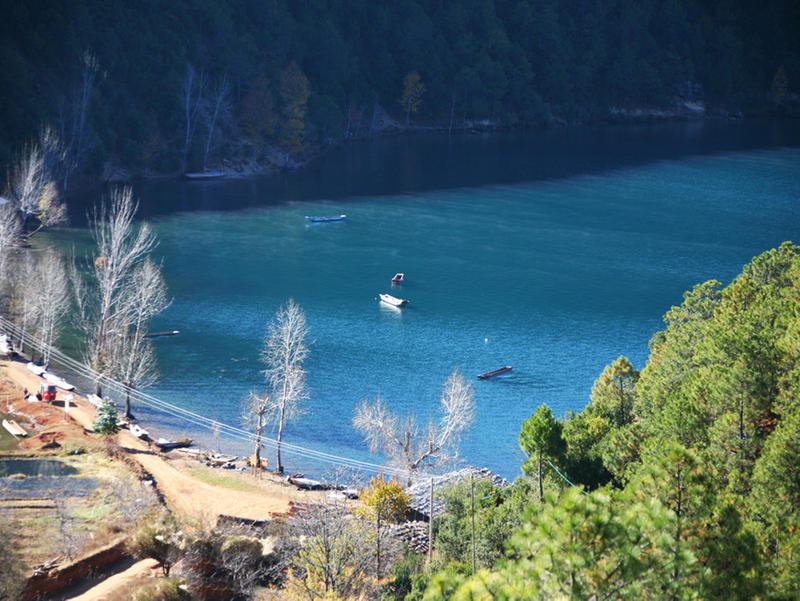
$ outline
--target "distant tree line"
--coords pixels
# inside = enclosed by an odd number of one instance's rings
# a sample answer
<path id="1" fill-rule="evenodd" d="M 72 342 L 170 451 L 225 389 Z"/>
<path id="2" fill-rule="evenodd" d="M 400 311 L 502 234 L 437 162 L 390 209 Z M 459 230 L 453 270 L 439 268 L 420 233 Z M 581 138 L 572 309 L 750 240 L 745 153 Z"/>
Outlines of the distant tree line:
<path id="1" fill-rule="evenodd" d="M 45 122 L 61 141 L 67 159 L 58 184 L 66 189 L 72 173 L 98 176 L 108 164 L 154 172 L 203 169 L 224 158 L 285 163 L 313 148 L 373 132 L 388 117 L 402 125 L 409 122 L 453 129 L 481 126 L 521 127 L 557 121 L 576 122 L 606 118 L 610 108 L 674 106 L 675 99 L 702 100 L 738 111 L 780 107 L 792 98 L 800 77 L 800 8 L 794 0 L 777 0 L 770 3 L 681 0 L 492 0 L 371 2 L 367 0 L 291 2 L 287 0 L 214 2 L 209 0 L 153 0 L 145 5 L 121 2 L 34 0 L 7 6 L 0 27 L 0 164 L 9 165 L 14 151 L 33 137 Z"/>

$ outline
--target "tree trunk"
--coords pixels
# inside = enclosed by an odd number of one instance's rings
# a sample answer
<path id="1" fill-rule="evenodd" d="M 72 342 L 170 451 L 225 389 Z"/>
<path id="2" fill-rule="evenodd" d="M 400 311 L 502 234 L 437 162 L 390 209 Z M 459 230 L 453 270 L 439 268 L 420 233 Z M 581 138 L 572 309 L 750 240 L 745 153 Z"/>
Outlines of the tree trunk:
<path id="1" fill-rule="evenodd" d="M 433 496 L 434 494 L 433 479 L 431 476 L 430 481 L 430 487 L 429 510 L 429 525 L 428 546 L 427 565 L 430 565 L 432 556 L 433 540 Z"/>
<path id="2" fill-rule="evenodd" d="M 133 416 L 130 410 L 130 389 L 127 385 L 126 387 L 126 391 L 125 412 L 125 417 L 131 419 L 129 418 L 133 418 Z"/>
<path id="3" fill-rule="evenodd" d="M 543 502 L 543 494 L 542 471 L 542 451 L 541 448 L 538 452 L 538 472 L 537 476 L 538 480 L 539 498 L 540 503 Z"/>
<path id="4" fill-rule="evenodd" d="M 380 513 L 378 512 L 377 516 L 377 520 L 376 553 L 376 575 L 378 579 L 380 579 L 381 571 L 381 545 L 380 547 L 381 539 L 381 526 Z"/>
<path id="5" fill-rule="evenodd" d="M 282 405 L 280 413 L 280 417 L 278 427 L 276 450 L 277 454 L 276 472 L 279 474 L 283 474 L 283 467 L 281 459 L 281 449 L 282 435 L 284 423 L 284 408 Z"/>
<path id="6" fill-rule="evenodd" d="M 257 471 L 260 475 L 260 464 L 261 460 L 260 455 L 261 445 L 261 441 L 263 429 L 263 412 L 259 411 L 258 416 L 257 426 L 256 433 L 256 440 L 254 453 L 256 460 L 254 468 L 254 475 Z"/>

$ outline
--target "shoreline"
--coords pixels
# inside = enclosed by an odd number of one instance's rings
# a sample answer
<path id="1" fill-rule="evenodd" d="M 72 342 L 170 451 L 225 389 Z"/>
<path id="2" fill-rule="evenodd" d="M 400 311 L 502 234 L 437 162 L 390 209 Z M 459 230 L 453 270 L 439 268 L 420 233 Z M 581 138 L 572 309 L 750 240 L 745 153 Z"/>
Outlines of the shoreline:
<path id="1" fill-rule="evenodd" d="M 305 491 L 296 488 L 283 477 L 265 470 L 261 479 L 235 470 L 220 470 L 216 476 L 226 475 L 232 482 L 240 481 L 243 489 L 235 490 L 222 484 L 208 482 L 216 478 L 203 471 L 204 466 L 193 457 L 177 451 L 159 452 L 156 447 L 137 438 L 127 430 L 121 430 L 114 436 L 127 463 L 135 463 L 134 471 L 143 470 L 145 479 L 149 477 L 168 508 L 185 519 L 216 522 L 223 516 L 240 520 L 267 520 L 290 513 L 294 504 L 324 499 L 330 491 Z M 23 398 L 22 390 L 36 391 L 42 379 L 28 370 L 24 360 L 0 359 L 0 372 L 15 390 L 16 394 L 4 394 L 3 410 L 22 417 L 36 425 L 33 432 L 14 450 L 6 452 L 13 454 L 20 452 L 38 453 L 60 448 L 59 440 L 63 440 L 66 427 L 97 442 L 102 439 L 91 430 L 97 412 L 85 396 L 77 391 L 66 393 L 60 388 L 55 402 L 27 401 Z M 58 418 L 67 399 L 71 402 L 68 417 Z M 45 419 L 36 413 L 47 413 L 46 429 L 36 421 Z"/>
<path id="2" fill-rule="evenodd" d="M 640 125 L 691 122 L 722 122 L 737 123 L 757 120 L 774 119 L 797 123 L 800 118 L 790 115 L 780 115 L 765 111 L 753 114 L 747 114 L 718 107 L 709 108 L 705 104 L 686 101 L 672 107 L 610 107 L 606 116 L 581 120 L 566 120 L 553 115 L 548 122 L 519 127 L 488 120 L 472 120 L 457 127 L 450 128 L 446 125 L 402 125 L 397 122 L 373 131 L 330 142 L 320 143 L 306 149 L 282 164 L 269 159 L 277 151 L 273 148 L 264 159 L 236 159 L 226 155 L 205 171 L 221 172 L 221 176 L 210 179 L 185 180 L 200 182 L 243 179 L 253 177 L 273 175 L 283 172 L 298 172 L 307 168 L 321 158 L 344 147 L 373 139 L 430 134 L 446 136 L 457 135 L 492 135 L 498 133 L 513 133 L 533 135 L 547 130 L 608 126 Z M 79 186 L 73 193 L 83 192 L 98 187 L 139 182 L 168 181 L 186 179 L 186 174 L 180 171 L 156 172 L 146 167 L 117 166 L 109 166 L 95 177 L 84 181 L 84 186 Z M 253 142 L 238 141 L 233 144 L 239 148 L 251 146 Z"/>

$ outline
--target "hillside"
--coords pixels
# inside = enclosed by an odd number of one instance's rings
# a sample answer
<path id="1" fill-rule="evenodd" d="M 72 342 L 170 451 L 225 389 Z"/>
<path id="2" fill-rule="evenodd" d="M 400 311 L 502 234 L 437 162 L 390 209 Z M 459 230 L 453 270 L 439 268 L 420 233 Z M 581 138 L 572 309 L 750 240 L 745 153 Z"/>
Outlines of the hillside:
<path id="1" fill-rule="evenodd" d="M 367 2 L 306 2 L 237 0 L 225 3 L 152 0 L 146 3 L 37 1 L 9 4 L 0 27 L 0 163 L 4 164 L 47 123 L 59 135 L 67 156 L 67 171 L 95 178 L 111 165 L 142 172 L 166 173 L 216 166 L 224 158 L 240 163 L 289 165 L 320 148 L 388 126 L 424 125 L 445 128 L 512 127 L 673 114 L 678 109 L 701 110 L 706 106 L 736 113 L 782 109 L 800 77 L 800 6 L 790 0 L 769 3 L 673 0 L 667 2 L 500 0 Z"/>

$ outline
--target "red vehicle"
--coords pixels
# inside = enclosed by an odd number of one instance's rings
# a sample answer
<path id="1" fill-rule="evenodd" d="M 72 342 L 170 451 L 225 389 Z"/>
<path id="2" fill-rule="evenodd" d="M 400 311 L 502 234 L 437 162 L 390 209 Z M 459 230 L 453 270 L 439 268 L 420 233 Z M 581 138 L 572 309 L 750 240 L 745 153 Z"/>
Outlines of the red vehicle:
<path id="1" fill-rule="evenodd" d="M 56 385 L 47 383 L 41 383 L 39 393 L 44 401 L 56 401 Z"/>

